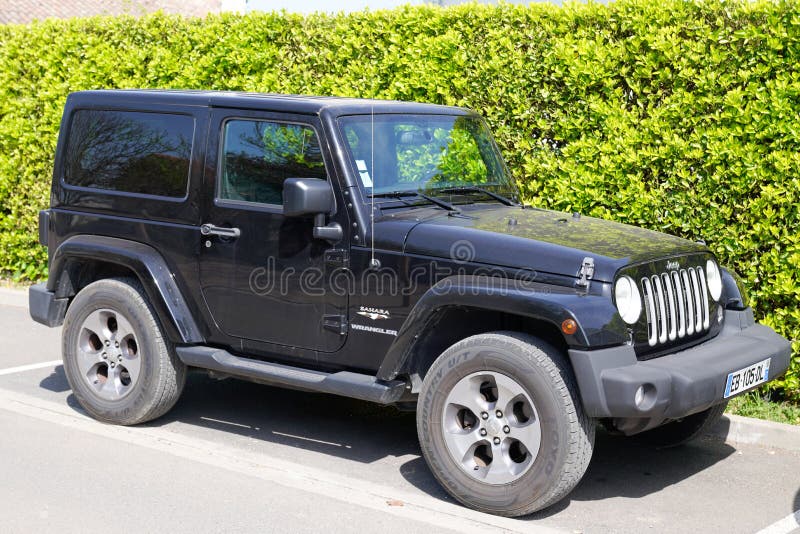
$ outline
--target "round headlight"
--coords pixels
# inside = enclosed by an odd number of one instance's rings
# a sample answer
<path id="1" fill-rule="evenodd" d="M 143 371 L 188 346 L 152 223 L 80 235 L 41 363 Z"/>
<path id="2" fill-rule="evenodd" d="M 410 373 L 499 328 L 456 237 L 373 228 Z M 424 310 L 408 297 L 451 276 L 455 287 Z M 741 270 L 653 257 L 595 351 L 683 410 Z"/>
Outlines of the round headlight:
<path id="1" fill-rule="evenodd" d="M 719 301 L 721 296 L 722 286 L 722 280 L 720 271 L 717 265 L 714 261 L 709 259 L 706 264 L 706 275 L 709 292 L 714 301 Z"/>
<path id="2" fill-rule="evenodd" d="M 639 291 L 633 279 L 627 276 L 622 276 L 615 282 L 614 292 L 616 304 L 619 314 L 626 323 L 631 324 L 636 323 L 640 316 L 642 308 L 642 304 Z"/>

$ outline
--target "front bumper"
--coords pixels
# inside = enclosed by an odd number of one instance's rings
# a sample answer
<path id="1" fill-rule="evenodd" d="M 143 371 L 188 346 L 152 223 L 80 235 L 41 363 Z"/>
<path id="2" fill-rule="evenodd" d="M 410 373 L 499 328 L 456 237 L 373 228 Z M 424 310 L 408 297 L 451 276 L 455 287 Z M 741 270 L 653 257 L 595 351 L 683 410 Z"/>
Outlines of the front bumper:
<path id="1" fill-rule="evenodd" d="M 632 346 L 627 345 L 591 351 L 569 350 L 569 354 L 577 380 L 584 408 L 589 416 L 601 418 L 641 419 L 640 430 L 651 427 L 669 419 L 677 419 L 702 411 L 725 401 L 723 396 L 728 374 L 770 357 L 769 381 L 779 377 L 788 369 L 791 355 L 791 344 L 768 327 L 754 323 L 752 309 L 742 311 L 726 310 L 724 328 L 715 338 L 694 347 L 647 361 L 638 361 Z M 637 397 L 638 388 L 643 388 Z"/>

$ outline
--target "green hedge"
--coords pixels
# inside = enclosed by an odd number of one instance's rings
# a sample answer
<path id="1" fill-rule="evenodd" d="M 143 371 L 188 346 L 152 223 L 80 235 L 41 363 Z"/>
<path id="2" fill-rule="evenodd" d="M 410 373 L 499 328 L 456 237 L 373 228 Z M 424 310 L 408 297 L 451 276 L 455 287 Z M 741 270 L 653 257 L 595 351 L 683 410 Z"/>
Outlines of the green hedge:
<path id="1" fill-rule="evenodd" d="M 452 104 L 475 108 L 487 117 L 527 199 L 539 205 L 615 219 L 707 242 L 712 249 L 747 280 L 758 318 L 794 340 L 800 327 L 799 281 L 800 237 L 795 231 L 800 217 L 800 7 L 799 1 L 769 3 L 665 0 L 623 0 L 607 5 L 462 6 L 448 9 L 421 7 L 333 16 L 300 16 L 281 14 L 221 15 L 197 21 L 159 15 L 142 18 L 97 18 L 0 27 L 0 270 L 17 279 L 38 279 L 45 275 L 45 253 L 36 243 L 36 211 L 47 204 L 52 161 L 62 105 L 68 92 L 82 89 L 140 87 L 221 89 L 378 97 Z M 791 398 L 800 399 L 800 347 L 796 341 L 792 372 L 779 386 Z"/>

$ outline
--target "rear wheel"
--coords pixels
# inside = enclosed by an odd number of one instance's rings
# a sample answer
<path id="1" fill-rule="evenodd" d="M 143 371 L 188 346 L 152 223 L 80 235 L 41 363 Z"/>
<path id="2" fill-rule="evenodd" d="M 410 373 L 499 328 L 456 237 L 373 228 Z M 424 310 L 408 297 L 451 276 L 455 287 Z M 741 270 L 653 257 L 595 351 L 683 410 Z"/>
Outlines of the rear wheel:
<path id="1" fill-rule="evenodd" d="M 683 445 L 706 434 L 723 415 L 728 403 L 724 402 L 706 410 L 686 417 L 680 420 L 671 422 L 648 431 L 635 435 L 635 439 L 647 445 L 662 448 L 668 448 Z"/>
<path id="2" fill-rule="evenodd" d="M 78 293 L 68 309 L 62 335 L 62 347 L 65 373 L 75 396 L 81 405 L 92 417 L 105 422 L 126 425 L 141 423 L 162 416 L 176 403 L 185 382 L 186 369 L 176 356 L 170 343 L 165 337 L 138 281 L 130 279 L 105 279 L 90 284 Z"/>
<path id="3" fill-rule="evenodd" d="M 591 457 L 595 431 L 594 422 L 583 413 L 570 367 L 561 353 L 547 343 L 533 337 L 511 332 L 500 332 L 470 337 L 450 347 L 436 361 L 426 375 L 419 397 L 417 416 L 418 433 L 423 454 L 434 475 L 450 494 L 465 505 L 486 512 L 508 516 L 525 515 L 549 506 L 566 496 L 582 478 Z"/>

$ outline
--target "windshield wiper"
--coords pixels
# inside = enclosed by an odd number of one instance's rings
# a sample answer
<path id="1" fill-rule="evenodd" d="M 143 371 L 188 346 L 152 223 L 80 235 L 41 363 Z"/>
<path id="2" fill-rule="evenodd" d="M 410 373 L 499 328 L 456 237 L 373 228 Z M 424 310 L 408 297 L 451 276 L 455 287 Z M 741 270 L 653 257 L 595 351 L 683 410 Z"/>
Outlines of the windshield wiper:
<path id="1" fill-rule="evenodd" d="M 452 187 L 439 190 L 439 191 L 447 193 L 474 192 L 482 193 L 508 206 L 514 206 L 516 205 L 511 199 L 478 186 L 460 186 L 456 187 Z"/>
<path id="2" fill-rule="evenodd" d="M 429 195 L 416 191 L 392 191 L 390 192 L 383 192 L 370 195 L 371 198 L 393 198 L 402 199 L 406 197 L 418 197 L 438 206 L 441 207 L 450 212 L 460 212 L 460 210 L 451 204 L 445 201 Z"/>

